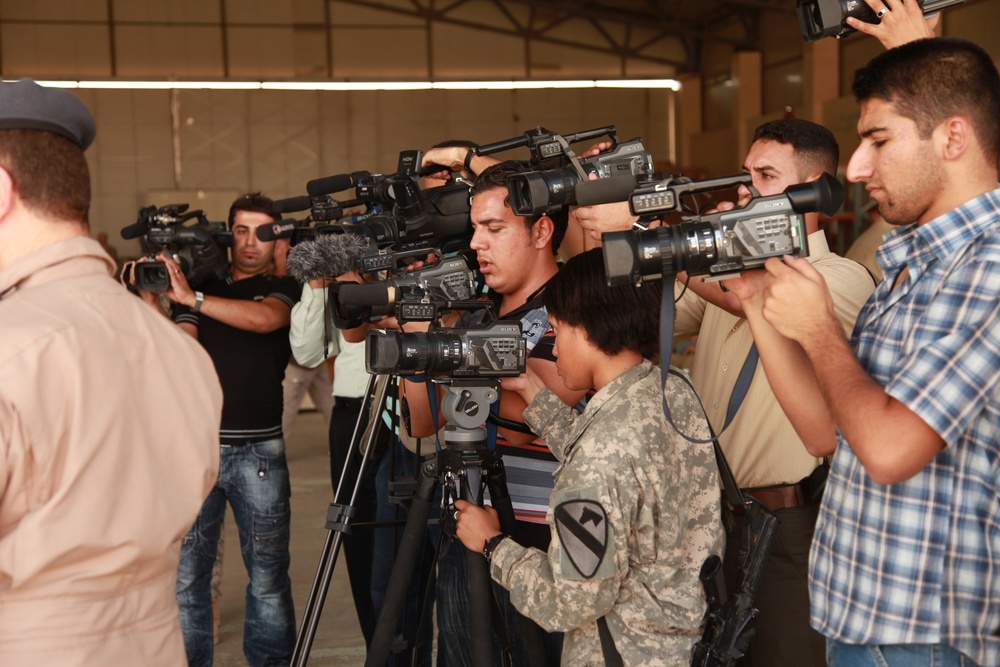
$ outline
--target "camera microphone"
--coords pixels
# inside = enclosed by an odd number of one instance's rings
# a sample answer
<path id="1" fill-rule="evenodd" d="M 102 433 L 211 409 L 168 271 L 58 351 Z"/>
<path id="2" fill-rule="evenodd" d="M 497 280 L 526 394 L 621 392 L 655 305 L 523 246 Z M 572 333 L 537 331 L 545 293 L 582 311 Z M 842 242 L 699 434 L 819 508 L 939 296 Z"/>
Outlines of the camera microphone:
<path id="1" fill-rule="evenodd" d="M 121 233 L 122 239 L 129 240 L 141 236 L 148 231 L 148 224 L 144 221 L 140 221 L 122 228 Z"/>
<path id="2" fill-rule="evenodd" d="M 369 172 L 355 172 L 350 174 L 341 174 L 312 180 L 308 182 L 306 188 L 309 195 L 315 197 L 343 191 L 358 185 L 358 181 L 365 176 L 370 176 Z"/>
<path id="3" fill-rule="evenodd" d="M 360 268 L 362 258 L 372 249 L 368 239 L 345 230 L 344 233 L 325 234 L 313 240 L 300 243 L 289 250 L 287 258 L 287 271 L 301 283 L 320 278 L 332 278 Z"/>
<path id="4" fill-rule="evenodd" d="M 291 237 L 298 224 L 295 220 L 280 220 L 268 225 L 259 226 L 256 230 L 256 236 L 258 240 L 267 242 L 283 238 Z"/>
<path id="5" fill-rule="evenodd" d="M 627 201 L 629 196 L 637 188 L 637 180 L 633 174 L 622 174 L 595 180 L 581 181 L 575 185 L 576 205 L 581 206 L 588 206 Z"/>
<path id="6" fill-rule="evenodd" d="M 308 196 L 297 196 L 273 201 L 275 210 L 279 213 L 286 213 L 297 212 L 307 210 L 312 207 L 312 199 Z"/>

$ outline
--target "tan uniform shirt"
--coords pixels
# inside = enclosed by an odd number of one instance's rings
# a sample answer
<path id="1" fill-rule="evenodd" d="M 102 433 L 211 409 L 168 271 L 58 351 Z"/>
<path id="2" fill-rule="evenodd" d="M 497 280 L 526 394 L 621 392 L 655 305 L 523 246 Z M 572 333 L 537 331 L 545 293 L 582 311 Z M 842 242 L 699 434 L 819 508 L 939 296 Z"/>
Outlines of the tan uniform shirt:
<path id="1" fill-rule="evenodd" d="M 174 595 L 181 540 L 193 523 L 218 473 L 218 431 L 223 396 L 210 359 L 198 343 L 114 281 L 112 262 L 96 242 L 82 237 L 53 244 L 0 270 L 0 666 L 185 665 L 186 661 Z"/>
<path id="2" fill-rule="evenodd" d="M 752 382 L 732 425 L 718 438 L 739 486 L 745 488 L 795 483 L 807 476 L 821 461 L 808 453 L 771 391 L 763 368 L 759 362 Z M 737 378 L 754 340 L 747 321 L 705 301 L 688 289 L 677 306 L 675 336 L 698 335 L 692 371 L 692 381 L 704 404 L 711 424 L 717 433 L 723 428 L 728 406 Z M 849 336 L 860 309 L 874 289 L 873 280 L 861 265 L 832 253 L 829 249 L 824 233 L 820 231 L 809 235 L 810 262 L 824 278 L 832 295 L 836 315 Z"/>

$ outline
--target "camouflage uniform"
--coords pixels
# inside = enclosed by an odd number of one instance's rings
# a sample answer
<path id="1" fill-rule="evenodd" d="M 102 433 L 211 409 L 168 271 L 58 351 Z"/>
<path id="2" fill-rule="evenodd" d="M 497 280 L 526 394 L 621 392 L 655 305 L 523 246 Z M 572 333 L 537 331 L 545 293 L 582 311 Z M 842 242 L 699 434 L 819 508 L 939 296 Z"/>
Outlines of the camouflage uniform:
<path id="1" fill-rule="evenodd" d="M 707 556 L 722 553 L 724 538 L 718 510 L 718 475 L 711 444 L 691 444 L 666 423 L 662 413 L 659 369 L 646 360 L 613 380 L 593 396 L 582 415 L 577 415 L 548 390 L 541 392 L 523 414 L 530 427 L 545 438 L 560 462 L 548 515 L 553 538 L 547 554 L 505 538 L 495 549 L 490 566 L 493 578 L 510 591 L 513 605 L 548 631 L 564 631 L 563 665 L 604 665 L 596 620 L 606 615 L 612 638 L 626 665 L 687 665 L 707 608 L 698 573 Z M 683 382 L 673 377 L 667 388 L 672 420 L 685 433 L 701 440 L 709 435 L 696 396 Z"/>

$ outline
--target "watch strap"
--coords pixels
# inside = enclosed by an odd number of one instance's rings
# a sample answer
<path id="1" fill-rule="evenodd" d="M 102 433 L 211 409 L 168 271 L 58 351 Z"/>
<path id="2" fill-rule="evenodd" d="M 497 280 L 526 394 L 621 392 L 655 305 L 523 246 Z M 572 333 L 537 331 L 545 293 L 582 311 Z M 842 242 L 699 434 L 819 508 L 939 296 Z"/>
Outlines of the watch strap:
<path id="1" fill-rule="evenodd" d="M 195 291 L 195 302 L 193 308 L 192 307 L 193 312 L 198 313 L 201 309 L 204 302 L 205 296 L 203 292 L 199 291 Z"/>
<path id="2" fill-rule="evenodd" d="M 490 562 L 494 551 L 501 542 L 509 536 L 501 533 L 494 536 L 485 542 L 483 550 L 483 556 L 486 558 L 487 562 Z"/>

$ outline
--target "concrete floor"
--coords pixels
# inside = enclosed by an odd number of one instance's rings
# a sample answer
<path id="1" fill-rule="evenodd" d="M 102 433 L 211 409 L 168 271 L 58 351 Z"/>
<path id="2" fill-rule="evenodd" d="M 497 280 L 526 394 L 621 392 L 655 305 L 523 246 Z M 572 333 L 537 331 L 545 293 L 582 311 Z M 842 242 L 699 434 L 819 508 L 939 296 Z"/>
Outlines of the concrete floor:
<path id="1" fill-rule="evenodd" d="M 290 570 L 297 625 L 301 623 L 304 609 L 328 532 L 325 528 L 327 511 L 332 495 L 330 482 L 327 427 L 321 415 L 315 411 L 304 411 L 299 414 L 286 447 L 292 487 L 291 564 Z M 344 667 L 364 664 L 365 648 L 349 589 L 345 562 L 342 553 L 338 558 L 333 577 L 307 664 L 319 667 Z M 220 640 L 216 646 L 214 664 L 218 667 L 233 667 L 245 665 L 242 648 L 244 595 L 247 578 L 239 552 L 238 536 L 230 513 L 225 522 L 225 542 L 222 590 Z"/>

